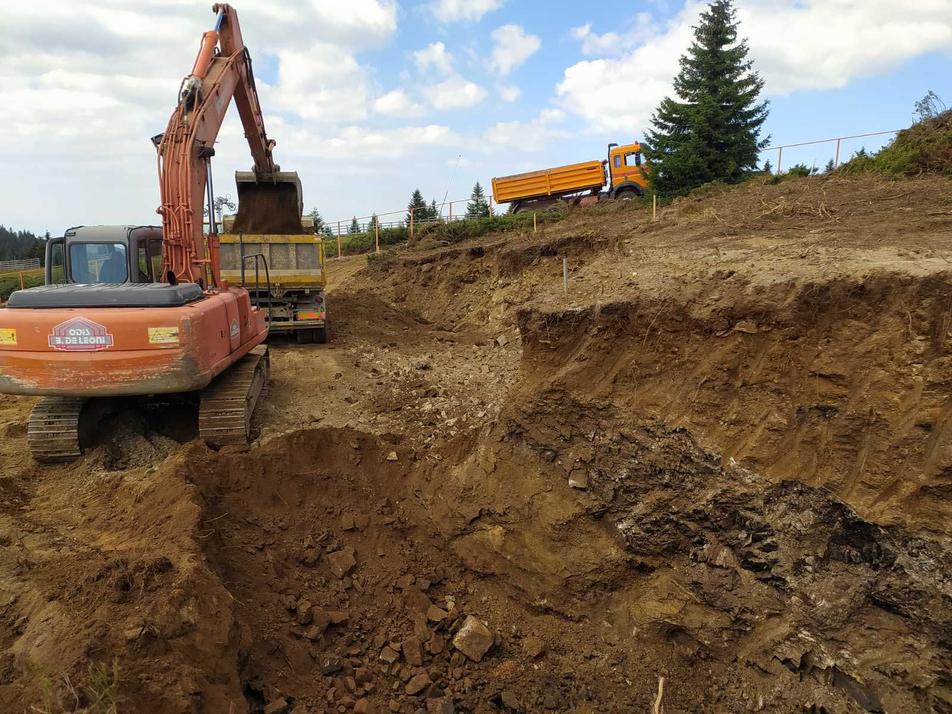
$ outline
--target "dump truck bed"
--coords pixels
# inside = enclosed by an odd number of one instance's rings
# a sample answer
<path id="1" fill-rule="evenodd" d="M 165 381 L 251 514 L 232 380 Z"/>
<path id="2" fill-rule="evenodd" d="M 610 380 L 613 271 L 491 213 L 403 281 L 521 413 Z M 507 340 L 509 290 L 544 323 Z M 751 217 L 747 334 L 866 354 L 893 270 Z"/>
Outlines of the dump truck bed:
<path id="1" fill-rule="evenodd" d="M 223 278 L 233 284 L 241 284 L 241 255 L 264 254 L 267 261 L 269 275 L 272 286 L 288 289 L 324 288 L 326 284 L 326 274 L 324 266 L 323 243 L 321 237 L 311 234 L 226 234 L 219 235 L 221 247 L 221 273 Z M 249 260 L 245 264 L 246 275 L 245 284 L 251 287 L 254 280 L 254 262 Z M 261 286 L 265 287 L 263 269 L 260 275 Z"/>
<path id="2" fill-rule="evenodd" d="M 605 173 L 602 160 L 586 162 L 556 167 L 543 170 L 496 178 L 492 178 L 493 198 L 496 203 L 508 203 L 529 199 L 573 194 L 588 190 L 599 190 L 605 185 Z"/>

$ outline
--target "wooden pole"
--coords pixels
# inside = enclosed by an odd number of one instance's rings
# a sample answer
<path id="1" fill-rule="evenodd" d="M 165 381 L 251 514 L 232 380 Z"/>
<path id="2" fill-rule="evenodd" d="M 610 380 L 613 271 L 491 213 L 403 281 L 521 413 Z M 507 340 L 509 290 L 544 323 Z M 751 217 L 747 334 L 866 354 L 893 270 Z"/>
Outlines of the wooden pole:
<path id="1" fill-rule="evenodd" d="M 778 155 L 777 166 L 775 172 L 778 176 L 781 172 L 782 156 L 782 152 L 783 146 L 778 147 Z"/>
<path id="2" fill-rule="evenodd" d="M 379 219 L 374 221 L 375 241 L 375 252 L 379 254 L 380 250 L 379 241 Z"/>
<path id="3" fill-rule="evenodd" d="M 834 168 L 838 168 L 840 161 L 841 139 L 836 139 L 836 147 L 834 164 Z"/>
<path id="4" fill-rule="evenodd" d="M 448 221 L 452 223 L 453 217 L 453 203 L 451 202 L 447 205 L 449 206 L 448 215 Z"/>
<path id="5" fill-rule="evenodd" d="M 22 271 L 20 272 L 19 273 L 19 281 L 21 291 L 25 287 L 24 283 L 24 279 Z"/>
<path id="6" fill-rule="evenodd" d="M 338 258 L 342 258 L 342 252 L 341 229 L 341 225 L 339 220 L 337 223 L 337 242 Z"/>
<path id="7" fill-rule="evenodd" d="M 569 292 L 568 291 L 568 265 L 567 256 L 563 256 L 563 288 L 565 293 Z"/>
<path id="8" fill-rule="evenodd" d="M 409 237 L 412 242 L 414 235 L 414 215 L 415 209 L 410 207 L 410 214 Z"/>
<path id="9" fill-rule="evenodd" d="M 536 212 L 533 212 L 533 233 L 537 232 L 537 216 Z"/>
<path id="10" fill-rule="evenodd" d="M 657 194 L 652 194 L 652 221 L 657 221 Z"/>

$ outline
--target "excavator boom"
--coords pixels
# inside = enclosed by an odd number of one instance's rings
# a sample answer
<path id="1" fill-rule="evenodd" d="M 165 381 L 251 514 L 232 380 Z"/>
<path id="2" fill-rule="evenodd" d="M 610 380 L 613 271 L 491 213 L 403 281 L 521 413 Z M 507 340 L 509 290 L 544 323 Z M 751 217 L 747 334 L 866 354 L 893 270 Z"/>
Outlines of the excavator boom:
<path id="1" fill-rule="evenodd" d="M 238 224 L 252 225 L 257 233 L 301 233 L 302 200 L 299 180 L 295 172 L 282 172 L 271 156 L 275 143 L 267 135 L 254 79 L 250 55 L 244 44 L 236 11 L 229 4 L 217 4 L 212 7 L 216 17 L 213 29 L 204 33 L 192 71 L 182 82 L 177 104 L 164 134 L 156 138 L 161 200 L 158 212 L 162 217 L 165 244 L 164 267 L 166 279 L 177 282 L 197 282 L 208 288 L 221 288 L 219 249 L 213 223 L 207 240 L 203 229 L 206 198 L 213 200 L 208 187 L 210 161 L 215 154 L 215 143 L 230 101 L 234 98 L 253 159 L 253 171 L 238 173 Z"/>

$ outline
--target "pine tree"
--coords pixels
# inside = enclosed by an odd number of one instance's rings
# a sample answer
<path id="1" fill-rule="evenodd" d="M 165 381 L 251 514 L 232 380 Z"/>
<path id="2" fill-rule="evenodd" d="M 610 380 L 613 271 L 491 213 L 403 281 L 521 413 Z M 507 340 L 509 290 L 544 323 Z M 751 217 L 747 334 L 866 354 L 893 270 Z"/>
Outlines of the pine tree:
<path id="1" fill-rule="evenodd" d="M 317 235 L 324 233 L 325 223 L 318 210 L 315 206 L 308 215 L 313 221 L 313 232 Z"/>
<path id="2" fill-rule="evenodd" d="M 488 202 L 485 195 L 484 191 L 479 182 L 473 186 L 471 197 L 467 207 L 466 217 L 471 219 L 476 218 L 484 218 L 490 215 Z"/>
<path id="3" fill-rule="evenodd" d="M 771 163 L 768 159 L 764 164 L 761 170 L 763 174 L 772 174 L 773 168 Z"/>
<path id="4" fill-rule="evenodd" d="M 407 226 L 411 221 L 411 210 L 412 212 L 412 221 L 415 223 L 425 222 L 431 218 L 427 205 L 420 190 L 415 188 L 407 208 Z"/>
<path id="5" fill-rule="evenodd" d="M 379 227 L 379 220 L 376 214 L 373 214 L 370 220 L 367 225 L 367 233 L 372 234 L 375 232 L 375 227 Z"/>
<path id="6" fill-rule="evenodd" d="M 769 141 L 760 139 L 760 131 L 768 113 L 767 102 L 758 102 L 764 84 L 758 73 L 753 71 L 746 40 L 738 40 L 738 27 L 732 0 L 714 0 L 701 15 L 699 24 L 694 28 L 694 39 L 687 53 L 680 59 L 681 69 L 674 81 L 675 98 L 665 97 L 652 117 L 652 129 L 646 133 L 651 186 L 661 196 L 682 195 L 703 184 L 716 180 L 737 183 L 757 167 L 759 153 Z"/>
<path id="7" fill-rule="evenodd" d="M 824 173 L 830 173 L 834 171 L 836 167 L 835 168 L 834 160 L 830 159 L 826 165 L 824 169 Z"/>
<path id="8" fill-rule="evenodd" d="M 324 236 L 330 238 L 336 236 L 333 230 L 330 226 L 325 224 L 323 227 L 322 232 Z"/>
<path id="9" fill-rule="evenodd" d="M 430 204 L 429 211 L 428 219 L 435 221 L 441 220 L 442 217 L 440 209 L 437 207 L 437 203 L 435 199 L 433 199 Z"/>
<path id="10" fill-rule="evenodd" d="M 357 234 L 361 232 L 360 229 L 359 224 L 356 217 L 353 217 L 349 230 L 349 234 L 354 235 L 352 234 Z"/>

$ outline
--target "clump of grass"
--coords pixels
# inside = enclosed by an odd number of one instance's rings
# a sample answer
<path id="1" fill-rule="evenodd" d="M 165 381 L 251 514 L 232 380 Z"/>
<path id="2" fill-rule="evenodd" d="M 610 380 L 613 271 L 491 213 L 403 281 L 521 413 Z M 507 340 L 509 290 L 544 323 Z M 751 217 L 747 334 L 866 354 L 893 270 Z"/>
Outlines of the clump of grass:
<path id="1" fill-rule="evenodd" d="M 79 684 L 75 684 L 68 672 L 55 677 L 43 671 L 35 674 L 36 682 L 41 694 L 42 704 L 32 706 L 31 710 L 40 714 L 62 714 L 82 712 L 84 714 L 117 714 L 120 700 L 119 690 L 120 682 L 120 671 L 118 659 L 114 659 L 111 664 L 93 662 L 88 665 Z"/>

